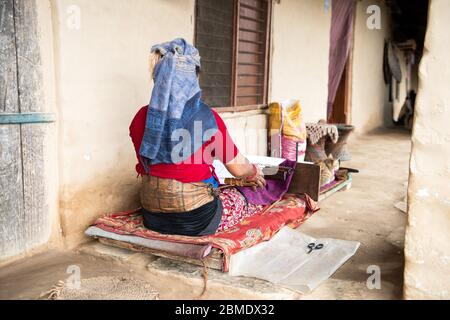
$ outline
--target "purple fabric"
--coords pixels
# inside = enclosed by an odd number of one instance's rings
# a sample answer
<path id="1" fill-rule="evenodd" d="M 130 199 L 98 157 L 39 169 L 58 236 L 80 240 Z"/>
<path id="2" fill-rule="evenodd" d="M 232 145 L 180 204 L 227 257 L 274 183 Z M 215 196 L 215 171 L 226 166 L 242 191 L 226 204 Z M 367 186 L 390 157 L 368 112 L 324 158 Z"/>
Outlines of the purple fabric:
<path id="1" fill-rule="evenodd" d="M 355 10 L 355 0 L 332 0 L 332 14 L 330 38 L 329 67 L 328 101 L 327 108 L 327 119 L 330 119 L 332 112 L 334 102 L 338 88 L 352 45 L 353 29 L 353 25 Z"/>
<path id="2" fill-rule="evenodd" d="M 258 189 L 254 192 L 253 188 L 245 187 L 239 187 L 238 189 L 246 198 L 249 203 L 257 205 L 269 205 L 273 203 L 278 200 L 287 193 L 291 181 L 294 174 L 294 169 L 285 181 L 273 180 L 266 180 L 267 184 L 264 189 Z M 296 161 L 285 160 L 280 166 L 290 167 L 295 169 L 296 165 Z"/>

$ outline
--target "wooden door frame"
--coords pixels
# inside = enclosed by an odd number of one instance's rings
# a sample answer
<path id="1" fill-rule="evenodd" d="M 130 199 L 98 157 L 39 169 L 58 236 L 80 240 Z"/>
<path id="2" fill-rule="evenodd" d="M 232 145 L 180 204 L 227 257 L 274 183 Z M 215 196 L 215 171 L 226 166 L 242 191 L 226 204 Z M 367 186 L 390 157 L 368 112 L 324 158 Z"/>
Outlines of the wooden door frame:
<path id="1" fill-rule="evenodd" d="M 357 11 L 355 7 L 355 13 L 353 17 L 352 35 L 351 42 L 351 47 L 347 61 L 345 72 L 345 78 L 346 84 L 345 97 L 344 110 L 345 124 L 351 124 L 352 120 L 352 95 L 353 89 L 352 91 L 353 77 L 353 64 L 354 60 L 353 58 L 355 39 L 355 24 Z M 357 4 L 354 5 L 357 6 Z"/>
<path id="2" fill-rule="evenodd" d="M 345 78 L 346 86 L 344 104 L 344 110 L 345 124 L 351 124 L 352 120 L 352 93 L 353 65 L 353 52 L 354 38 L 352 35 L 352 47 L 349 53 L 349 55 L 345 71 Z M 353 28 L 353 33 L 354 31 L 354 26 Z"/>

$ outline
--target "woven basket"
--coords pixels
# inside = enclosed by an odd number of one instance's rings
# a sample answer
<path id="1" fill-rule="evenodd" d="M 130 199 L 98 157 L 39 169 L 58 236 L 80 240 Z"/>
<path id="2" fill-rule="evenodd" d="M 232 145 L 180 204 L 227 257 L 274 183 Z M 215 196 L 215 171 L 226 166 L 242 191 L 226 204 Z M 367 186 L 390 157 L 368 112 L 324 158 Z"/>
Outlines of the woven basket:
<path id="1" fill-rule="evenodd" d="M 327 155 L 325 151 L 325 144 L 327 140 L 327 136 L 324 137 L 323 137 L 315 144 L 313 145 L 308 139 L 308 142 L 305 155 L 305 161 L 314 162 L 318 162 L 326 159 Z"/>
<path id="2" fill-rule="evenodd" d="M 348 139 L 351 133 L 354 131 L 355 127 L 351 125 L 341 124 L 336 124 L 339 132 L 339 137 L 338 141 L 334 144 L 329 140 L 326 141 L 325 146 L 325 151 L 326 155 L 332 154 L 333 158 L 343 161 L 347 161 L 351 160 L 351 155 L 348 150 L 347 145 Z"/>

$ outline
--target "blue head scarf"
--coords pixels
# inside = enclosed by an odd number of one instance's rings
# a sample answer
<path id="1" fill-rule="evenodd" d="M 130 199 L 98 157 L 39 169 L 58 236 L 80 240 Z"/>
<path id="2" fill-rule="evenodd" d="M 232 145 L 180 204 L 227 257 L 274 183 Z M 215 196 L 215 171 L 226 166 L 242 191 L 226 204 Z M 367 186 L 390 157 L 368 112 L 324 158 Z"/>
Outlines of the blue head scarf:
<path id="1" fill-rule="evenodd" d="M 148 110 L 144 135 L 140 150 L 140 155 L 148 173 L 148 165 L 160 163 L 174 163 L 185 160 L 201 147 L 203 143 L 211 138 L 217 130 L 217 124 L 210 108 L 200 101 L 201 93 L 196 69 L 200 69 L 200 57 L 197 49 L 182 39 L 176 39 L 172 41 L 153 46 L 151 51 L 159 53 L 162 57 L 155 67 L 154 74 L 154 86 Z M 182 129 L 190 135 L 180 137 L 178 129 Z M 173 156 L 174 149 L 182 151 L 176 153 L 176 161 Z M 181 144 L 182 148 L 177 148 Z"/>

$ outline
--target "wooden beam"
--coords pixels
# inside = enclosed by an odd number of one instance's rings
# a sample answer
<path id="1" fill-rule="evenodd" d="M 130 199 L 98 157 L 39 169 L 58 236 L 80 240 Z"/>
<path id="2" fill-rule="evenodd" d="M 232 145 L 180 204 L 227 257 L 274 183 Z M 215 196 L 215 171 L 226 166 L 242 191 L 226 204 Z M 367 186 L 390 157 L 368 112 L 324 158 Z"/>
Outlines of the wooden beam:
<path id="1" fill-rule="evenodd" d="M 261 104 L 263 105 L 255 105 L 241 106 L 237 106 L 221 107 L 213 108 L 217 113 L 221 113 L 238 112 L 242 112 L 254 110 L 263 110 L 268 109 L 268 106 L 265 104 Z"/>
<path id="2" fill-rule="evenodd" d="M 320 187 L 320 174 L 321 170 L 319 165 L 317 165 L 310 163 L 298 163 L 296 167 L 294 175 L 289 188 L 288 193 L 296 194 L 300 194 L 304 193 L 308 195 L 315 201 L 319 201 Z"/>

